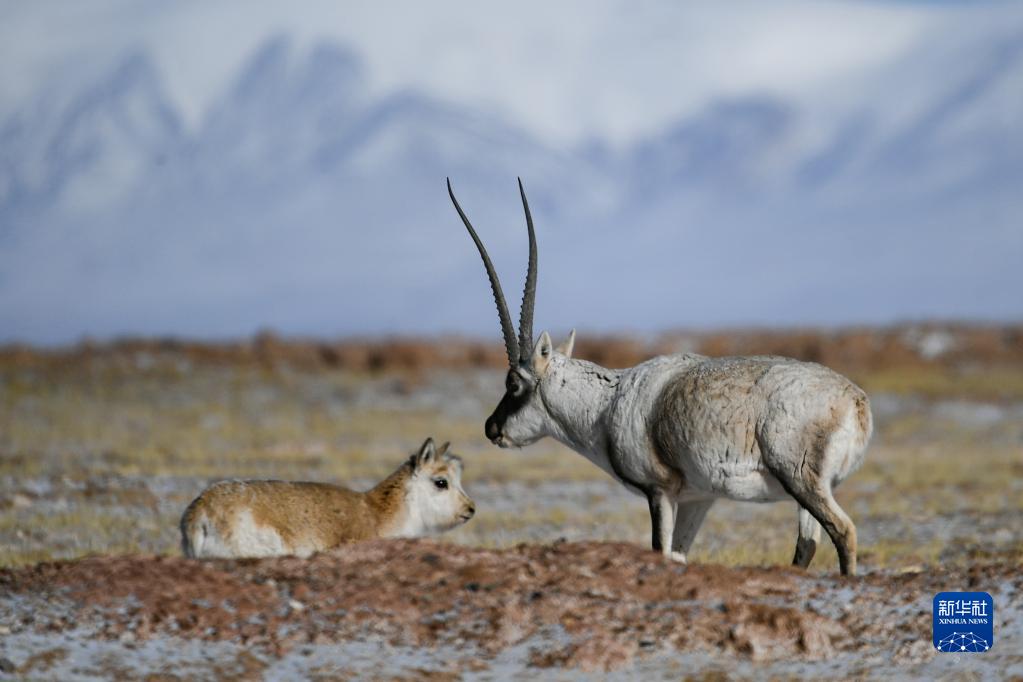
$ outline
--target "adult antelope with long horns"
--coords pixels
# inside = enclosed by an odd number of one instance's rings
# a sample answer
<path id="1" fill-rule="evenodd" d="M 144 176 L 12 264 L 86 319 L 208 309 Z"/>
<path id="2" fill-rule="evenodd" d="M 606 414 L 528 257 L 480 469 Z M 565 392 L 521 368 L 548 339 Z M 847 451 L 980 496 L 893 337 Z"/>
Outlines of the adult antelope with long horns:
<path id="1" fill-rule="evenodd" d="M 793 563 L 805 568 L 812 561 L 823 526 L 836 546 L 842 574 L 856 574 L 856 527 L 834 498 L 833 489 L 861 464 L 873 428 L 868 396 L 850 380 L 821 365 L 772 356 L 712 358 L 689 353 L 656 357 L 629 369 L 609 369 L 572 357 L 575 333 L 556 349 L 545 330 L 534 343 L 532 325 L 537 273 L 537 249 L 532 219 L 521 180 L 519 184 L 529 238 L 529 258 L 517 338 L 498 277 L 485 247 L 455 197 L 448 180 L 449 195 L 482 258 L 493 291 L 509 361 L 505 394 L 484 426 L 487 438 L 501 447 L 523 447 L 549 435 L 578 452 L 629 488 L 647 499 L 651 516 L 653 549 L 682 562 L 710 507 L 717 498 L 761 502 L 795 499 L 798 504 L 798 535 Z"/>

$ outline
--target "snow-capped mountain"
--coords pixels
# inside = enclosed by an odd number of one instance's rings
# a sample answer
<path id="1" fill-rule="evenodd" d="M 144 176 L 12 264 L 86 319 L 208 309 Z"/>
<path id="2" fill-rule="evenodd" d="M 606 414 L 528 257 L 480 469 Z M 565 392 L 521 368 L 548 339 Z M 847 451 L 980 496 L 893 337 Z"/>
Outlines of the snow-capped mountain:
<path id="1" fill-rule="evenodd" d="M 1023 253 L 1023 33 L 1007 31 L 951 49 L 945 72 L 924 74 L 917 63 L 900 64 L 906 76 L 898 100 L 864 100 L 835 112 L 767 93 L 725 97 L 630 145 L 552 146 L 503 115 L 409 90 L 381 95 L 367 86 L 366 67 L 355 52 L 327 41 L 305 51 L 281 36 L 270 39 L 251 56 L 195 125 L 187 125 L 146 53 L 131 52 L 101 77 L 70 92 L 47 89 L 0 124 L 0 339 L 70 340 L 84 333 L 243 334 L 265 325 L 294 333 L 492 331 L 492 310 L 477 260 L 448 203 L 443 178 L 450 177 L 515 292 L 525 245 L 515 176 L 525 179 L 541 239 L 541 288 L 537 316 L 554 326 L 657 328 L 695 324 L 881 321 L 901 316 L 1019 317 L 1023 312 L 1019 263 Z"/>
<path id="2" fill-rule="evenodd" d="M 106 205 L 120 198 L 122 190 L 184 143 L 180 120 L 159 85 L 159 78 L 150 61 L 142 54 L 130 54 L 102 79 L 62 101 L 58 93 L 47 93 L 27 110 L 15 115 L 0 128 L 0 144 L 3 174 L 0 184 L 0 208 L 4 213 L 23 204 L 42 210 L 62 207 L 71 210 L 87 210 Z"/>

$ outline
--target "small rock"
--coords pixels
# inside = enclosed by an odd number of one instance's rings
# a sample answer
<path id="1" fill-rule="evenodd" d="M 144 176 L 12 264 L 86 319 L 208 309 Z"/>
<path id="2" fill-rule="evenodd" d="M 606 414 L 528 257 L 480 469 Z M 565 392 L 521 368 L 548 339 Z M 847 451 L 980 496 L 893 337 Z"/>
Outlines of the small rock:
<path id="1" fill-rule="evenodd" d="M 288 605 L 293 611 L 297 611 L 299 612 L 305 609 L 305 605 L 301 602 L 292 598 L 288 603 Z"/>
<path id="2" fill-rule="evenodd" d="M 0 672 L 7 674 L 12 674 L 16 672 L 17 668 L 13 662 L 9 659 L 5 657 L 0 657 Z"/>

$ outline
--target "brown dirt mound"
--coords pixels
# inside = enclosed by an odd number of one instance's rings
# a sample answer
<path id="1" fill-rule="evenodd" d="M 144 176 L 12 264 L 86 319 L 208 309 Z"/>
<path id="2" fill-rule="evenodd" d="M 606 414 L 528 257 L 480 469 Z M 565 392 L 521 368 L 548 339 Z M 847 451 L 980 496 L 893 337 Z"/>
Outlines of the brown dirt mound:
<path id="1" fill-rule="evenodd" d="M 990 566 L 965 574 L 876 575 L 858 579 L 817 576 L 788 568 L 728 568 L 717 566 L 681 566 L 635 546 L 615 543 L 562 543 L 490 550 L 413 540 L 369 542 L 312 557 L 230 561 L 197 561 L 174 557 L 98 557 L 0 571 L 0 613 L 40 632 L 54 632 L 74 625 L 95 625 L 106 638 L 146 638 L 161 634 L 244 643 L 280 656 L 299 643 L 323 644 L 374 637 L 402 646 L 471 645 L 485 657 L 528 639 L 532 644 L 531 665 L 613 670 L 647 651 L 690 651 L 756 660 L 818 660 L 839 652 L 914 643 L 929 638 L 930 597 L 950 583 L 963 586 L 1009 581 L 1019 595 L 1023 582 L 1016 566 Z M 12 607 L 16 595 L 48 604 L 47 608 Z"/>

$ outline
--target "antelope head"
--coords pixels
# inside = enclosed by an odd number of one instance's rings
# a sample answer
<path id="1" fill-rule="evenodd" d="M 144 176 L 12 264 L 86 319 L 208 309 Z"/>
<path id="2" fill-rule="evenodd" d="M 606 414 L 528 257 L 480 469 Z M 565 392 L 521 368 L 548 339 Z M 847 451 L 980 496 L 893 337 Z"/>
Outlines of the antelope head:
<path id="1" fill-rule="evenodd" d="M 522 183 L 519 178 L 519 190 L 524 209 L 529 239 L 529 258 L 526 278 L 520 311 L 518 335 L 516 335 L 497 273 L 483 244 L 455 197 L 449 179 L 447 184 L 449 195 L 460 217 L 477 247 L 490 282 L 502 329 L 509 366 L 505 382 L 505 394 L 485 424 L 485 433 L 488 439 L 501 447 L 523 447 L 549 435 L 555 435 L 558 429 L 551 416 L 545 398 L 545 386 L 557 372 L 556 368 L 571 357 L 575 334 L 573 330 L 566 342 L 557 348 L 553 347 L 549 334 L 545 330 L 534 344 L 533 337 L 533 314 L 535 298 L 537 270 L 537 248 L 532 218 Z"/>

